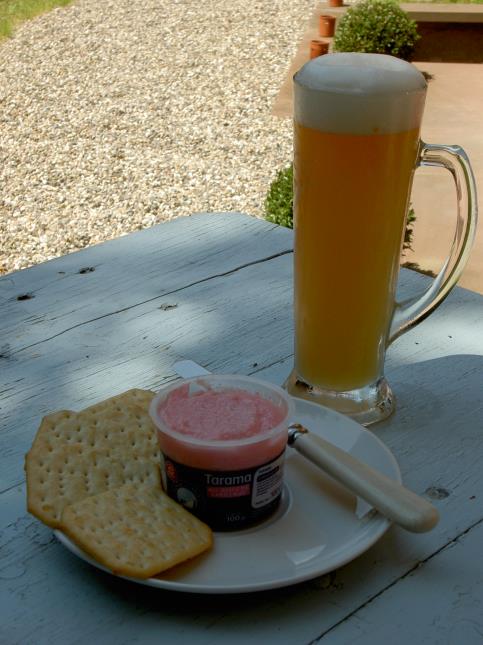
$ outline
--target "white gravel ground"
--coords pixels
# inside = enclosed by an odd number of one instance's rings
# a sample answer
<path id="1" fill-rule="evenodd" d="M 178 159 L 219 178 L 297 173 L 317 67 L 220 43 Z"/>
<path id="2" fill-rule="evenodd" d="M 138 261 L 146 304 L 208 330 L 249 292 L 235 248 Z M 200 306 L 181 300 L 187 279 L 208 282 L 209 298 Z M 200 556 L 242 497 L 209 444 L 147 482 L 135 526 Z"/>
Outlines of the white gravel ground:
<path id="1" fill-rule="evenodd" d="M 312 0 L 195 0 L 78 0 L 66 8 L 57 9 L 21 26 L 13 39 L 0 44 L 0 273 L 10 272 L 159 222 L 201 211 L 237 210 L 261 217 L 265 194 L 278 169 L 290 161 L 292 152 L 291 122 L 271 116 L 271 107 L 315 4 Z"/>

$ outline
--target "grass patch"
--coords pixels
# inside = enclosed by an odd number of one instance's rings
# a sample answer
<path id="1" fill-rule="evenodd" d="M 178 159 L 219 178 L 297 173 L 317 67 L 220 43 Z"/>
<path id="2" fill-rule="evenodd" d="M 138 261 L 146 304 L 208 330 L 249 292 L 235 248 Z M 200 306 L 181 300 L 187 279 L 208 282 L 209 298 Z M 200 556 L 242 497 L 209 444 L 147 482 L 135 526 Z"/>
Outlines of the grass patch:
<path id="1" fill-rule="evenodd" d="M 0 0 L 0 40 L 10 37 L 17 25 L 38 15 L 59 6 L 66 6 L 72 0 Z"/>

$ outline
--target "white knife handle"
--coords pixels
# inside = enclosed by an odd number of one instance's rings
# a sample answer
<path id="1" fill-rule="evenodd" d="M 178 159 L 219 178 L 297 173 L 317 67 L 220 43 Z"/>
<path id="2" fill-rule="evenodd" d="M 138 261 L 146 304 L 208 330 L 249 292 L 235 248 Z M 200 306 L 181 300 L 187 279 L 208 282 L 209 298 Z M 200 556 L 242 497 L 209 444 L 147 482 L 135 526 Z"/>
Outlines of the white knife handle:
<path id="1" fill-rule="evenodd" d="M 353 492 L 368 502 L 383 515 L 409 531 L 416 532 L 423 532 L 431 530 L 437 523 L 439 519 L 438 511 L 427 501 L 388 477 L 370 467 L 322 438 L 303 429 L 293 434 L 291 445 L 302 455 Z"/>

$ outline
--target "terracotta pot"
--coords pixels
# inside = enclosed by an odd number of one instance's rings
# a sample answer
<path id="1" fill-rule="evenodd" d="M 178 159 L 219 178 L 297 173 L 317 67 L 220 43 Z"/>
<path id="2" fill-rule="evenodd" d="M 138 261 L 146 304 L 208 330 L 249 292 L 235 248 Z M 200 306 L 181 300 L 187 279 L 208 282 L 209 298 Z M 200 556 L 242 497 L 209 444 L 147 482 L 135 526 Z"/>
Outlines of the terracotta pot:
<path id="1" fill-rule="evenodd" d="M 320 15 L 319 20 L 319 35 L 323 37 L 334 37 L 336 19 L 333 15 Z"/>
<path id="2" fill-rule="evenodd" d="M 329 43 L 319 39 L 315 39 L 310 41 L 310 58 L 312 59 L 317 57 L 328 53 L 329 47 Z"/>
<path id="3" fill-rule="evenodd" d="M 343 0 L 328 0 L 328 6 L 333 7 L 338 7 L 343 6 Z"/>

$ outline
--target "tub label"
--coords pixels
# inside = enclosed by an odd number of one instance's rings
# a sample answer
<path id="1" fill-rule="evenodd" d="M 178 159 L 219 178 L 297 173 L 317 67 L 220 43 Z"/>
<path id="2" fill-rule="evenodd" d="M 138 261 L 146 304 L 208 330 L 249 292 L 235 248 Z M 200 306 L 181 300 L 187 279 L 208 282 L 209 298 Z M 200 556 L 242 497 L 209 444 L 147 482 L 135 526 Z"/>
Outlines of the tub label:
<path id="1" fill-rule="evenodd" d="M 255 508 L 263 507 L 281 494 L 283 482 L 283 461 L 284 455 L 282 454 L 278 459 L 257 469 L 254 475 L 252 494 L 252 506 Z"/>
<path id="2" fill-rule="evenodd" d="M 242 528 L 250 525 L 273 512 L 279 503 L 283 484 L 283 474 L 284 452 L 272 461 L 254 468 L 237 471 L 208 471 L 187 466 L 176 461 L 164 454 L 163 481 L 166 493 L 216 530 L 230 530 Z"/>

